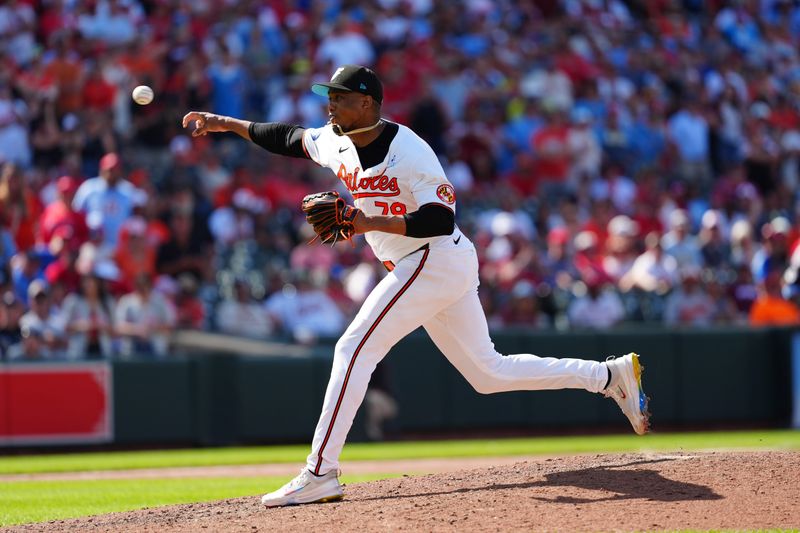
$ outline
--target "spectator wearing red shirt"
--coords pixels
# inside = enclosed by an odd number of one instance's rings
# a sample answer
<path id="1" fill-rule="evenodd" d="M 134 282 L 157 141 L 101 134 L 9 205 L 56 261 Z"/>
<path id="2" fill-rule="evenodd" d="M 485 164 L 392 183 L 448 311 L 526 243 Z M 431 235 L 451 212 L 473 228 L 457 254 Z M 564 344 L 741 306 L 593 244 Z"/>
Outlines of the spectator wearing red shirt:
<path id="1" fill-rule="evenodd" d="M 420 88 L 419 80 L 412 70 L 409 62 L 405 60 L 405 54 L 401 51 L 394 51 L 387 53 L 382 59 L 378 69 L 384 81 L 384 103 L 383 110 L 393 119 L 402 123 L 407 123 L 411 111 L 419 96 Z"/>
<path id="2" fill-rule="evenodd" d="M 116 87 L 105 80 L 98 65 L 94 65 L 89 67 L 86 79 L 83 88 L 83 106 L 87 108 L 105 112 L 110 111 L 114 103 L 116 92 Z"/>
<path id="3" fill-rule="evenodd" d="M 577 234 L 573 240 L 573 244 L 575 249 L 574 261 L 574 268 L 585 283 L 602 285 L 615 282 L 612 278 L 606 271 L 603 265 L 604 258 L 595 233 L 590 231 L 585 230 Z"/>
<path id="4" fill-rule="evenodd" d="M 532 167 L 537 180 L 540 184 L 540 189 L 545 198 L 552 200 L 564 195 L 568 192 L 566 183 L 570 169 L 569 127 L 562 111 L 552 108 L 545 109 L 547 124 L 534 134 L 531 140 L 535 159 Z"/>
<path id="5" fill-rule="evenodd" d="M 213 196 L 213 206 L 217 208 L 232 205 L 233 201 L 233 196 L 236 191 L 242 189 L 246 189 L 256 193 L 253 183 L 253 177 L 250 171 L 245 166 L 239 166 L 234 169 L 229 182 L 217 188 Z"/>
<path id="6" fill-rule="evenodd" d="M 654 13 L 654 19 L 655 26 L 662 37 L 672 43 L 675 41 L 682 42 L 689 42 L 693 37 L 693 29 L 684 15 L 680 4 L 671 2 L 664 5 L 665 9 L 659 13 Z"/>
<path id="7" fill-rule="evenodd" d="M 663 227 L 657 215 L 657 212 L 654 207 L 645 203 L 638 201 L 632 201 L 633 212 L 631 216 L 632 220 L 638 225 L 641 234 L 646 235 L 652 233 L 656 233 L 660 235 L 663 231 Z"/>
<path id="8" fill-rule="evenodd" d="M 49 250 L 55 256 L 55 260 L 49 263 L 44 271 L 44 276 L 51 288 L 60 285 L 67 292 L 74 292 L 78 290 L 80 281 L 80 275 L 76 268 L 76 260 L 78 256 L 79 246 L 75 238 L 71 227 L 64 225 L 57 227 L 49 244 Z"/>
<path id="9" fill-rule="evenodd" d="M 537 193 L 539 184 L 534 169 L 532 157 L 528 152 L 520 152 L 515 157 L 516 165 L 504 178 L 514 191 L 524 198 L 533 198 Z"/>
<path id="10" fill-rule="evenodd" d="M 798 111 L 795 101 L 782 93 L 777 93 L 775 104 L 771 109 L 768 120 L 771 125 L 776 128 L 782 130 L 790 130 L 800 128 L 800 111 Z"/>
<path id="11" fill-rule="evenodd" d="M 163 205 L 169 204 L 169 200 L 160 197 L 157 191 L 150 182 L 144 181 L 142 189 L 147 195 L 141 195 L 139 199 L 134 205 L 133 213 L 134 217 L 140 217 L 145 220 L 146 228 L 145 238 L 148 245 L 157 251 L 159 246 L 170 239 L 170 230 L 167 225 L 160 217 L 164 210 Z M 132 179 L 134 174 L 132 173 L 130 177 Z"/>
<path id="12" fill-rule="evenodd" d="M 590 217 L 583 226 L 581 230 L 591 232 L 596 238 L 596 243 L 600 250 L 605 249 L 608 238 L 608 225 L 610 221 L 615 215 L 610 199 L 592 201 L 590 212 Z"/>
<path id="13" fill-rule="evenodd" d="M 493 129 L 491 125 L 487 124 L 480 114 L 479 101 L 470 101 L 465 111 L 465 120 L 459 129 L 457 148 L 460 157 L 469 167 L 477 186 L 486 185 L 491 186 L 496 179 L 496 164 L 492 142 L 499 137 Z"/>
<path id="14" fill-rule="evenodd" d="M 77 24 L 77 18 L 71 11 L 66 9 L 62 2 L 43 2 L 39 4 L 42 11 L 39 17 L 38 25 L 37 29 L 40 42 L 48 43 L 57 32 L 67 29 L 74 29 Z"/>
<path id="15" fill-rule="evenodd" d="M 19 250 L 27 250 L 32 248 L 36 241 L 36 226 L 42 206 L 35 194 L 24 182 L 21 169 L 15 163 L 6 163 L 0 172 L 0 220 L 11 232 Z"/>
<path id="16" fill-rule="evenodd" d="M 56 180 L 56 188 L 58 195 L 58 199 L 46 206 L 38 221 L 37 241 L 45 245 L 49 245 L 55 233 L 60 227 L 65 226 L 71 229 L 71 244 L 77 247 L 88 239 L 89 231 L 84 213 L 76 211 L 72 208 L 72 201 L 79 184 L 78 180 L 73 177 L 64 175 Z"/>
<path id="17" fill-rule="evenodd" d="M 314 192 L 314 184 L 303 180 L 293 179 L 292 176 L 296 175 L 298 162 L 289 158 L 279 158 L 273 160 L 275 164 L 271 164 L 268 173 L 262 176 L 258 187 L 253 187 L 254 192 L 274 208 L 287 207 L 293 210 L 300 204 L 304 196 Z"/>
<path id="18" fill-rule="evenodd" d="M 183 329 L 203 329 L 205 318 L 205 310 L 201 301 L 197 295 L 197 282 L 195 278 L 192 274 L 185 273 L 178 276 L 178 291 L 174 299 L 177 320 L 176 327 Z"/>
<path id="19" fill-rule="evenodd" d="M 146 274 L 152 278 L 156 277 L 156 246 L 151 243 L 147 237 L 148 228 L 147 223 L 142 217 L 134 216 L 127 220 L 123 225 L 120 232 L 120 239 L 113 258 L 120 271 L 120 281 L 128 289 L 132 290 L 135 281 L 139 275 Z"/>
<path id="20" fill-rule="evenodd" d="M 559 51 L 555 58 L 555 66 L 557 70 L 561 71 L 569 77 L 574 87 L 593 80 L 599 75 L 600 70 L 583 56 L 576 52 L 574 48 L 570 46 L 569 39 L 565 32 Z"/>
<path id="21" fill-rule="evenodd" d="M 16 74 L 16 86 L 23 94 L 26 98 L 42 98 L 51 101 L 56 98 L 58 92 L 56 75 L 51 69 L 47 69 L 41 55 L 37 55 L 29 65 L 27 69 L 21 71 Z"/>

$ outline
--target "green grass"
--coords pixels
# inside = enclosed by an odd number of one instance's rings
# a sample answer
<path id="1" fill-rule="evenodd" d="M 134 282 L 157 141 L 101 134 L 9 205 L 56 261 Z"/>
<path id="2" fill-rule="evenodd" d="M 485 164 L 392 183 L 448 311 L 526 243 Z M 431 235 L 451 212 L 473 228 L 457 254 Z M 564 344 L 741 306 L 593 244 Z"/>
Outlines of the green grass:
<path id="1" fill-rule="evenodd" d="M 68 518 L 181 503 L 197 502 L 260 494 L 274 489 L 287 481 L 286 477 L 221 477 L 217 478 L 197 478 L 70 480 L 49 481 L 39 480 L 0 482 L 0 526 Z M 766 431 L 651 434 L 644 437 L 628 435 L 525 438 L 521 439 L 402 442 L 346 445 L 342 461 L 461 457 L 518 456 L 548 454 L 678 451 L 692 451 L 712 449 L 767 449 L 800 450 L 800 431 Z M 308 445 L 123 452 L 105 452 L 9 457 L 0 458 L 0 474 L 64 472 L 191 466 L 233 465 L 268 463 L 303 463 L 308 452 Z M 344 476 L 343 482 L 351 483 L 391 477 L 399 474 Z"/>
<path id="2" fill-rule="evenodd" d="M 219 477 L 221 478 L 91 480 L 69 481 L 32 481 L 0 483 L 0 526 L 71 518 L 174 504 L 199 502 L 253 495 L 256 505 L 256 496 L 276 489 L 288 480 L 282 477 Z M 355 476 L 344 476 L 341 481 L 352 483 L 393 477 L 387 473 Z"/>
<path id="3" fill-rule="evenodd" d="M 642 437 L 630 435 L 549 437 L 511 439 L 371 443 L 367 444 L 348 444 L 344 450 L 342 461 L 459 457 L 517 456 L 544 454 L 596 453 L 697 450 L 712 449 L 783 449 L 800 450 L 800 431 L 777 430 L 773 431 L 757 431 L 653 434 Z M 191 449 L 183 450 L 120 452 L 97 452 L 74 454 L 22 456 L 0 458 L 0 474 L 59 472 L 197 466 L 232 465 L 274 463 L 303 463 L 308 452 L 308 445 Z"/>

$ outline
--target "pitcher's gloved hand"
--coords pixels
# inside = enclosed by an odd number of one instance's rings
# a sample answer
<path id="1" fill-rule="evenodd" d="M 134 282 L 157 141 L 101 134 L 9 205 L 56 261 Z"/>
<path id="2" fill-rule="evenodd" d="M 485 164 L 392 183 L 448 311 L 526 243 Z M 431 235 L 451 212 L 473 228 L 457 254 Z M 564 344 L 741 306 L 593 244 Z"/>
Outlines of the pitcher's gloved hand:
<path id="1" fill-rule="evenodd" d="M 345 202 L 335 190 L 308 195 L 303 199 L 301 207 L 309 224 L 311 224 L 317 236 L 312 241 L 319 237 L 321 242 L 333 244 L 340 240 L 347 241 L 356 233 L 354 221 L 361 211 Z"/>

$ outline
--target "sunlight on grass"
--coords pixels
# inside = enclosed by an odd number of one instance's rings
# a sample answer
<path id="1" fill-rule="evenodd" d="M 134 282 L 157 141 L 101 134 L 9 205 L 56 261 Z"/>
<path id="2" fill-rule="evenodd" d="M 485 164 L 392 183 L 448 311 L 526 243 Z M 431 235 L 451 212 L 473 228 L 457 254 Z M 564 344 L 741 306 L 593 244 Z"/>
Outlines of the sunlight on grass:
<path id="1" fill-rule="evenodd" d="M 288 481 L 288 477 L 221 477 L 215 478 L 122 479 L 117 480 L 35 481 L 21 481 L 0 484 L 0 526 L 72 518 L 174 504 L 200 502 L 247 496 L 253 496 L 253 506 L 259 505 L 258 497 L 262 494 L 274 490 Z M 342 476 L 343 483 L 354 483 L 399 476 L 401 474 L 368 474 L 370 475 Z"/>
<path id="2" fill-rule="evenodd" d="M 346 461 L 458 457 L 520 456 L 583 453 L 641 452 L 658 451 L 694 451 L 708 449 L 769 449 L 800 450 L 800 432 L 788 430 L 762 431 L 652 434 L 642 437 L 628 435 L 552 437 L 480 440 L 368 443 L 347 444 L 342 459 Z M 70 454 L 9 457 L 0 458 L 0 474 L 108 470 L 193 466 L 234 465 L 276 463 L 296 463 L 302 465 L 308 452 L 308 444 L 287 446 L 190 449 L 182 450 L 119 452 L 95 452 Z"/>

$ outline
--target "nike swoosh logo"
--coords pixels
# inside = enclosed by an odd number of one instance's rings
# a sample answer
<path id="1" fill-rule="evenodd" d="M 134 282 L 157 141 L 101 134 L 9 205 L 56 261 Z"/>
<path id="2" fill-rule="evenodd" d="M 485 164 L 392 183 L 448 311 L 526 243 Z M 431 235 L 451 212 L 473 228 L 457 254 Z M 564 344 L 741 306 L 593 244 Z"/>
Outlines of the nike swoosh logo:
<path id="1" fill-rule="evenodd" d="M 311 138 L 314 142 L 315 141 L 320 137 L 321 133 L 317 132 L 315 133 L 311 133 Z"/>
<path id="2" fill-rule="evenodd" d="M 308 483 L 306 483 L 306 484 L 292 491 L 285 493 L 285 496 L 287 496 L 295 493 L 303 489 L 307 486 L 308 486 Z"/>
<path id="3" fill-rule="evenodd" d="M 346 148 L 339 148 L 339 153 L 341 153 L 349 149 L 349 147 L 344 147 Z"/>
<path id="4" fill-rule="evenodd" d="M 461 237 L 461 236 L 460 234 L 458 238 L 453 240 L 454 244 L 458 245 L 460 241 Z"/>
<path id="5" fill-rule="evenodd" d="M 627 397 L 624 391 L 621 387 L 618 387 L 618 389 L 621 395 L 622 399 L 626 399 Z"/>

